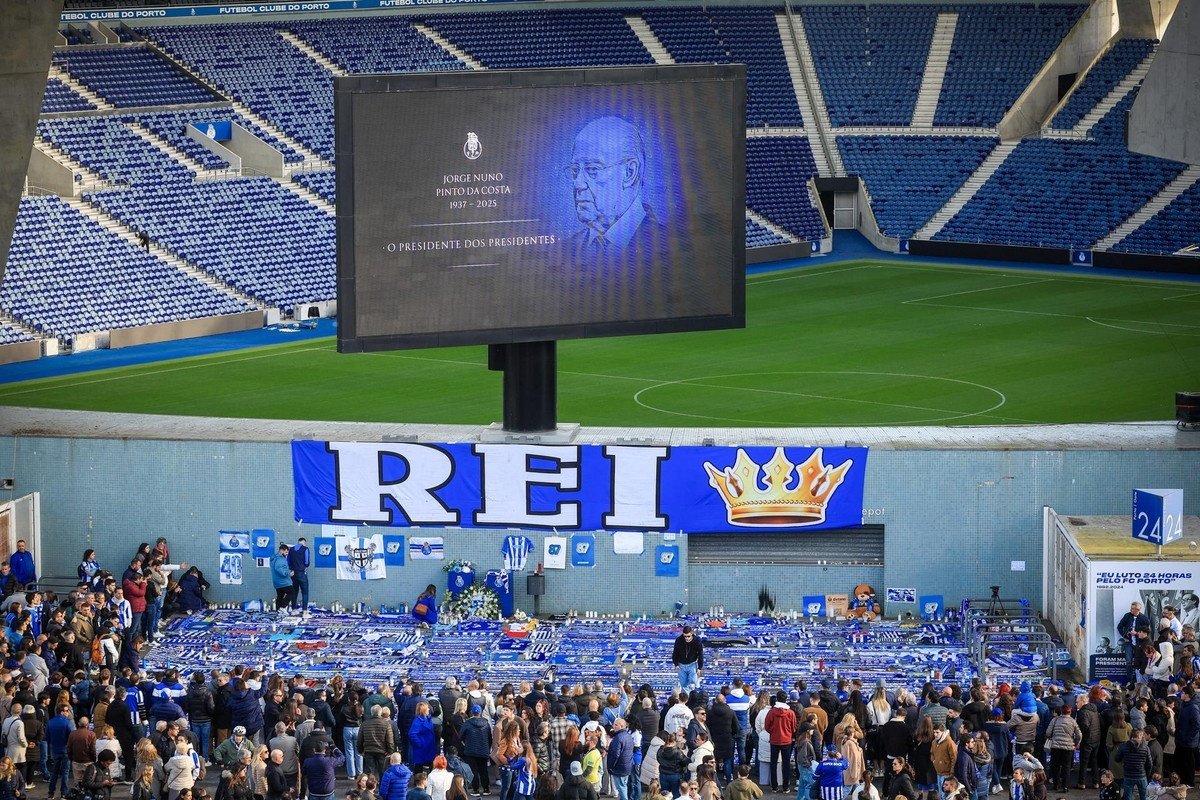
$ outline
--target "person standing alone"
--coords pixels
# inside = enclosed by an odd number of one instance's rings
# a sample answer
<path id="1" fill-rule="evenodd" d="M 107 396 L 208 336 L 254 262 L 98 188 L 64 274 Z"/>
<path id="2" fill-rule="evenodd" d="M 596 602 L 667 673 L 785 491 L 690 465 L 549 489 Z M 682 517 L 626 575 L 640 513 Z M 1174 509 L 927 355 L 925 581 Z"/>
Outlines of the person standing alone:
<path id="1" fill-rule="evenodd" d="M 307 571 L 311 563 L 310 551 L 304 537 L 300 537 L 296 545 L 291 548 L 288 554 L 288 563 L 292 578 L 292 589 L 291 602 L 295 606 L 299 600 L 299 609 L 306 612 L 309 601 L 309 585 Z"/>

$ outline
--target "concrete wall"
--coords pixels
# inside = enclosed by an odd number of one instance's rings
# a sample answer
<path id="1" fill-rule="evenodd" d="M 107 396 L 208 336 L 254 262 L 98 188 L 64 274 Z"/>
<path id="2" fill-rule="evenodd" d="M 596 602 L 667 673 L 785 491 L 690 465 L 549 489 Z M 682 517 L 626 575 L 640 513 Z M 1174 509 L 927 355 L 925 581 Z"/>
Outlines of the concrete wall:
<path id="1" fill-rule="evenodd" d="M 1161 44 L 1131 111 L 1129 123 L 1129 148 L 1136 152 L 1200 165 L 1200 6 L 1195 2 L 1179 4 L 1163 37 Z"/>
<path id="2" fill-rule="evenodd" d="M 58 162 L 38 149 L 33 148 L 31 154 L 27 172 L 28 181 L 30 186 L 50 191 L 64 197 L 71 197 L 76 194 L 78 187 L 74 180 L 74 174 L 72 170 Z"/>
<path id="3" fill-rule="evenodd" d="M 951 605 L 964 596 L 985 596 L 991 584 L 1001 584 L 1005 595 L 1041 599 L 1042 507 L 1049 504 L 1064 514 L 1128 514 L 1131 486 L 1195 487 L 1195 451 L 1041 451 L 889 450 L 875 447 L 869 457 L 864 501 L 872 522 L 885 524 L 885 567 L 687 565 L 687 537 L 680 538 L 682 562 L 679 579 L 655 578 L 653 555 L 661 534 L 646 535 L 644 556 L 615 556 L 609 535 L 597 533 L 597 568 L 549 572 L 543 612 L 583 609 L 661 613 L 683 600 L 696 609 L 719 604 L 731 609 L 754 609 L 760 586 L 769 585 L 783 608 L 798 606 L 801 594 L 848 591 L 855 583 L 916 588 L 923 593 L 942 593 Z M 288 542 L 303 534 L 312 542 L 320 528 L 294 522 L 290 448 L 286 442 L 201 441 L 0 436 L 0 476 L 15 478 L 15 496 L 41 491 L 43 564 L 49 575 L 73 575 L 84 548 L 95 547 L 105 568 L 120 569 L 140 542 L 168 535 L 175 558 L 198 564 L 214 583 L 210 599 L 226 602 L 273 595 L 267 569 L 247 568 L 245 586 L 218 585 L 216 533 L 223 529 L 273 528 Z M 439 561 L 411 561 L 380 583 L 337 582 L 329 571 L 315 571 L 312 583 L 316 602 L 409 602 L 428 583 L 445 584 Z M 500 567 L 503 531 L 424 529 L 422 533 L 445 536 L 447 559 L 468 558 L 485 569 Z M 1185 513 L 1200 512 L 1198 493 L 1185 492 Z M 539 560 L 544 533 L 530 532 L 536 548 L 530 567 Z M 517 576 L 518 602 L 528 610 L 523 577 Z M 1010 571 L 1013 560 L 1026 562 L 1026 571 Z M 173 420 L 164 416 L 161 429 L 169 433 Z"/>
<path id="4" fill-rule="evenodd" d="M 1096 0 L 1084 14 L 999 124 L 999 133 L 1002 140 L 1009 141 L 1020 138 L 1038 130 L 1058 104 L 1058 80 L 1062 74 L 1083 73 L 1099 56 L 1120 27 L 1117 0 Z"/>
<path id="5" fill-rule="evenodd" d="M 232 126 L 232 139 L 225 145 L 241 159 L 241 166 L 244 175 L 259 174 L 280 178 L 284 175 L 284 159 L 281 153 L 248 130 L 235 122 Z"/>
<path id="6" fill-rule="evenodd" d="M 261 328 L 264 323 L 263 311 L 252 311 L 242 313 L 171 322 L 121 329 L 111 330 L 109 337 L 109 347 L 115 349 L 129 346 L 197 337 L 223 333 Z"/>
<path id="7" fill-rule="evenodd" d="M 64 0 L 0 0 L 0 101 L 0 190 L 0 280 L 6 263 L 41 106 L 50 61 Z"/>
<path id="8" fill-rule="evenodd" d="M 40 342 L 36 341 L 18 342 L 0 346 L 0 364 L 7 364 L 40 359 L 42 347 Z"/>

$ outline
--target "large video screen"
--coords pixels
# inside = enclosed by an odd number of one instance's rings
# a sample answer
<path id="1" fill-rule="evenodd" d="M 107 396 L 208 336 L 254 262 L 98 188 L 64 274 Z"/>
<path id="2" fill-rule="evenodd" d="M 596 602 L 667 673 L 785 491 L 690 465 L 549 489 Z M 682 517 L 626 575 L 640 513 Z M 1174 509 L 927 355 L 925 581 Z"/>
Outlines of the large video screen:
<path id="1" fill-rule="evenodd" d="M 344 352 L 738 327 L 744 325 L 744 138 L 745 72 L 739 65 L 465 72 L 336 78 L 336 111 L 339 349 Z"/>

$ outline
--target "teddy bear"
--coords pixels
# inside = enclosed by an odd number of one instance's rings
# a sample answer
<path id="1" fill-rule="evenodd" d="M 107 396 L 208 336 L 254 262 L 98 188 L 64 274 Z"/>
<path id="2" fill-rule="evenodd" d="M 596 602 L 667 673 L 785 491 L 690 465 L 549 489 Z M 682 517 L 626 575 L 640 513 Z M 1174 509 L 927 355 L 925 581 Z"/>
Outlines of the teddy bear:
<path id="1" fill-rule="evenodd" d="M 848 613 L 849 617 L 871 621 L 877 619 L 881 612 L 881 608 L 875 597 L 875 591 L 869 584 L 860 584 L 854 587 L 853 598 L 849 604 Z"/>

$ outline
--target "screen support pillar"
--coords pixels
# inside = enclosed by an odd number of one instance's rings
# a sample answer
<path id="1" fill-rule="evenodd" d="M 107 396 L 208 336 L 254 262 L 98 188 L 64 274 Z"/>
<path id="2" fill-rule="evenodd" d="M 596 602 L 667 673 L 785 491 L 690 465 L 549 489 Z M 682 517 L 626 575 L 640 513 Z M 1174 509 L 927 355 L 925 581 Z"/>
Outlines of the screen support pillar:
<path id="1" fill-rule="evenodd" d="M 503 431 L 515 433 L 534 433 L 555 431 L 557 426 L 557 371 L 556 340 L 494 345 L 489 354 L 490 367 L 503 369 Z"/>

